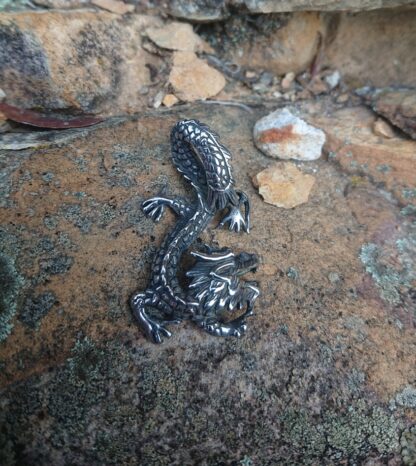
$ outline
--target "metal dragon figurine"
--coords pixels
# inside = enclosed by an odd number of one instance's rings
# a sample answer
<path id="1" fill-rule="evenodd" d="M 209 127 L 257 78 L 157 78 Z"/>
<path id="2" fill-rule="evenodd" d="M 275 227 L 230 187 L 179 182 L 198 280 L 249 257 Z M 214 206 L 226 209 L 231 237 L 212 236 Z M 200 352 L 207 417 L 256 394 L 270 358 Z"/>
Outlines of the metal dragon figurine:
<path id="1" fill-rule="evenodd" d="M 253 314 L 253 306 L 259 292 L 255 282 L 239 280 L 242 275 L 255 269 L 258 263 L 258 256 L 243 252 L 237 255 L 227 248 L 215 248 L 205 245 L 203 251 L 194 251 L 190 253 L 195 259 L 195 264 L 186 274 L 190 282 L 186 291 L 180 286 L 177 275 L 180 260 L 184 252 L 188 249 L 218 212 L 227 209 L 226 215 L 218 226 L 228 225 L 230 230 L 237 232 L 243 230 L 249 233 L 249 200 L 243 192 L 235 190 L 230 163 L 230 153 L 219 141 L 219 137 L 205 125 L 196 120 L 186 120 L 176 123 L 171 132 L 172 160 L 177 169 L 191 184 L 196 192 L 196 201 L 194 205 L 181 198 L 170 199 L 163 197 L 154 197 L 144 202 L 142 207 L 145 214 L 158 223 L 167 205 L 180 217 L 174 228 L 164 240 L 153 261 L 149 287 L 143 292 L 137 292 L 130 298 L 130 306 L 141 328 L 149 339 L 155 343 L 161 343 L 163 337 L 171 337 L 171 332 L 164 326 L 190 319 L 208 333 L 218 336 L 241 336 L 246 330 L 246 318 Z M 227 322 L 226 314 L 236 310 L 243 310 L 243 314 Z"/>

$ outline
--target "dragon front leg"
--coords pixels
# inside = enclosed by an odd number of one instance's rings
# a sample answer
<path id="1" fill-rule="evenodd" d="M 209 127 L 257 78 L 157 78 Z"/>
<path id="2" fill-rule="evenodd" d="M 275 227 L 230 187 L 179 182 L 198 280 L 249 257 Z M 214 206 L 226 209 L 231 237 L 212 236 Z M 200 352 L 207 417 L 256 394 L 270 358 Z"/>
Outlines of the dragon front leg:
<path id="1" fill-rule="evenodd" d="M 149 199 L 143 202 L 142 207 L 143 212 L 149 217 L 153 219 L 155 222 L 159 222 L 164 212 L 166 206 L 170 207 L 177 215 L 182 217 L 186 216 L 191 213 L 192 209 L 189 203 L 185 200 L 181 198 L 171 199 L 157 196 Z"/>
<path id="2" fill-rule="evenodd" d="M 231 231 L 240 232 L 242 228 L 245 232 L 249 233 L 250 225 L 250 205 L 249 200 L 247 196 L 244 192 L 240 191 L 236 191 L 239 198 L 239 201 L 237 205 L 230 205 L 228 213 L 219 224 L 218 227 L 222 227 L 229 223 L 229 230 Z M 241 211 L 241 206 L 244 206 L 244 217 Z"/>

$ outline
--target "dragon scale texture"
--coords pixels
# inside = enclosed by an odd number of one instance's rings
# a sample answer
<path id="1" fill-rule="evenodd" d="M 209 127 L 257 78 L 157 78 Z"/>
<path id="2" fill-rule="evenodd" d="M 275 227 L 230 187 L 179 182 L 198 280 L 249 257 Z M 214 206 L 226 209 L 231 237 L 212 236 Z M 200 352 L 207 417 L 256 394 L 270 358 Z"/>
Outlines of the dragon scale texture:
<path id="1" fill-rule="evenodd" d="M 259 258 L 254 254 L 241 253 L 236 255 L 226 248 L 219 249 L 206 246 L 203 252 L 190 252 L 197 262 L 186 274 L 191 281 L 186 292 L 181 286 L 177 276 L 180 259 L 211 221 L 218 211 L 229 210 L 219 226 L 229 225 L 229 229 L 238 232 L 242 229 L 249 232 L 249 200 L 243 192 L 235 190 L 230 164 L 231 154 L 219 141 L 219 137 L 205 125 L 196 120 L 185 120 L 177 123 L 171 131 L 172 160 L 177 169 L 194 187 L 197 197 L 196 204 L 191 204 L 183 198 L 170 199 L 163 197 L 154 197 L 144 202 L 142 208 L 147 215 L 157 222 L 162 217 L 165 207 L 169 207 L 178 215 L 179 219 L 172 231 L 167 235 L 153 260 L 150 283 L 147 291 L 134 293 L 130 300 L 130 306 L 140 326 L 148 338 L 155 343 L 161 343 L 163 338 L 172 336 L 164 325 L 180 322 L 185 319 L 191 320 L 207 332 L 219 336 L 241 336 L 246 330 L 246 317 L 252 315 L 254 302 L 260 293 L 254 282 L 241 281 L 239 277 L 245 273 L 256 268 Z M 224 322 L 224 313 L 245 308 L 243 315 L 228 322 Z M 154 308 L 162 318 L 153 315 L 148 311 Z M 244 206 L 244 217 L 241 211 Z"/>

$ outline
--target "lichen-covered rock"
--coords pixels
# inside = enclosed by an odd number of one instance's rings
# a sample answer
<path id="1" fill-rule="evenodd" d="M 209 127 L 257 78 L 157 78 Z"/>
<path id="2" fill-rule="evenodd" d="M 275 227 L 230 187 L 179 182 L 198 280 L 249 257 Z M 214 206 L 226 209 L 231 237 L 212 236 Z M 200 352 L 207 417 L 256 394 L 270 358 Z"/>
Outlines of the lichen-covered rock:
<path id="1" fill-rule="evenodd" d="M 413 292 L 399 285 L 412 271 L 414 227 L 393 196 L 370 178 L 359 182 L 331 159 L 304 163 L 318 181 L 308 202 L 291 210 L 279 209 L 262 201 L 250 179 L 271 162 L 253 147 L 251 128 L 266 109 L 255 109 L 253 114 L 237 108 L 201 104 L 110 120 L 94 127 L 77 130 L 28 133 L 33 147 L 0 151 L 2 178 L 0 204 L 2 223 L 0 238 L 5 275 L 14 292 L 8 295 L 7 336 L 0 344 L 0 464 L 141 464 L 145 465 L 230 464 L 356 464 L 396 462 L 412 457 L 412 440 L 408 434 L 413 409 L 398 404 L 391 410 L 388 403 L 414 381 L 414 317 L 401 303 L 412 305 Z M 235 182 L 250 196 L 252 224 L 250 235 L 239 235 L 210 226 L 200 241 L 258 253 L 262 262 L 255 276 L 262 292 L 244 338 L 221 340 L 203 333 L 188 322 L 174 327 L 174 337 L 159 347 L 147 341 L 135 323 L 127 304 L 132 291 L 146 287 L 153 255 L 176 219 L 170 213 L 156 225 L 139 210 L 143 200 L 162 191 L 191 198 L 193 191 L 170 162 L 169 133 L 176 120 L 194 117 L 212 126 L 232 153 Z M 376 244 L 378 255 L 367 254 L 365 265 L 359 255 L 366 244 Z"/>
<path id="2" fill-rule="evenodd" d="M 320 129 L 312 126 L 300 118 L 296 116 L 287 108 L 283 108 L 275 111 L 257 121 L 254 127 L 253 134 L 255 144 L 262 152 L 271 157 L 282 159 L 294 159 L 306 161 L 318 159 L 321 155 L 323 146 L 325 142 L 325 133 Z"/>
<path id="3" fill-rule="evenodd" d="M 0 80 L 2 88 L 6 94 L 8 103 L 27 108 L 66 109 L 89 112 L 118 113 L 137 111 L 143 106 L 144 98 L 139 92 L 140 87 L 150 82 L 149 71 L 145 64 L 154 62 L 155 58 L 140 48 L 141 34 L 146 28 L 161 23 L 157 18 L 149 16 L 132 15 L 122 18 L 116 15 L 102 11 L 57 11 L 9 13 L 0 13 Z"/>

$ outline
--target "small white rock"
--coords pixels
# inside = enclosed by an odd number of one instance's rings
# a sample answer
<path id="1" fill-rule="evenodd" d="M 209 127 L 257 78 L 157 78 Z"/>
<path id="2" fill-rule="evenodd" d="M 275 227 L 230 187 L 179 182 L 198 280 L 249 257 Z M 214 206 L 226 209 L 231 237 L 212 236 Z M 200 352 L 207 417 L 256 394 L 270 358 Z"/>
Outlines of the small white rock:
<path id="1" fill-rule="evenodd" d="M 155 96 L 153 100 L 153 108 L 157 109 L 158 108 L 160 107 L 164 98 L 164 93 L 163 91 L 159 91 Z"/>
<path id="2" fill-rule="evenodd" d="M 0 101 L 1 103 L 2 99 L 3 101 L 6 96 L 5 92 L 0 88 Z"/>
<path id="3" fill-rule="evenodd" d="M 331 90 L 338 86 L 339 82 L 340 82 L 341 76 L 338 70 L 337 70 L 325 77 L 325 80 Z"/>
<path id="4" fill-rule="evenodd" d="M 295 74 L 294 72 L 290 72 L 286 74 L 282 80 L 281 84 L 282 88 L 282 89 L 286 90 L 290 88 L 295 78 Z"/>
<path id="5" fill-rule="evenodd" d="M 323 146 L 325 142 L 325 133 L 321 130 L 310 125 L 300 118 L 295 116 L 287 108 L 280 109 L 264 117 L 257 121 L 254 127 L 253 133 L 255 145 L 264 153 L 270 157 L 282 159 L 294 159 L 307 161 L 318 159 L 321 155 Z"/>

